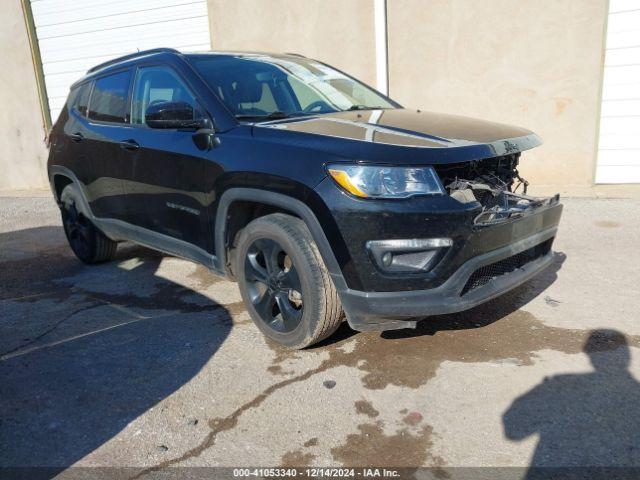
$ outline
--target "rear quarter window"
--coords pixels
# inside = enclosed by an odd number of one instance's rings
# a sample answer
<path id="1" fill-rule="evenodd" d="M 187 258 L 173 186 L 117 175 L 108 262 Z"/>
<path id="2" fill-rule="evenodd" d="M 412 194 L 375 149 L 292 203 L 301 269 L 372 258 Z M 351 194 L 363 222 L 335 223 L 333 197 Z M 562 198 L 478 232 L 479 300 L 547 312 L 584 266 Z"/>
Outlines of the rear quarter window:
<path id="1" fill-rule="evenodd" d="M 69 111 L 74 110 L 82 116 L 86 116 L 91 88 L 92 83 L 90 82 L 78 86 L 72 89 L 69 95 L 67 102 L 67 107 Z"/>
<path id="2" fill-rule="evenodd" d="M 78 100 L 74 108 L 83 116 L 87 115 L 88 104 L 89 102 L 89 98 L 91 91 L 92 83 L 86 83 L 80 87 L 80 91 L 78 96 Z"/>
<path id="3" fill-rule="evenodd" d="M 95 81 L 94 86 L 89 103 L 89 118 L 93 120 L 109 122 L 126 123 L 127 119 L 126 111 L 129 87 L 131 76 L 131 71 L 124 71 L 100 78 Z"/>

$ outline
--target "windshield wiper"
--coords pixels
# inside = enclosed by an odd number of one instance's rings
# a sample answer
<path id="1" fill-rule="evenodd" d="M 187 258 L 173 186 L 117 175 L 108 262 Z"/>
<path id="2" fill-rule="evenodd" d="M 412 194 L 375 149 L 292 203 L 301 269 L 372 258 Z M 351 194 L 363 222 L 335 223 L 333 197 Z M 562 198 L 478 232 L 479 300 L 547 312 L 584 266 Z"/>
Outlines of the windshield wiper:
<path id="1" fill-rule="evenodd" d="M 241 114 L 235 115 L 235 119 L 258 119 L 262 120 L 283 119 L 298 115 L 303 115 L 307 112 L 293 112 L 287 113 L 280 111 L 275 111 L 268 114 L 262 115 Z"/>
<path id="2" fill-rule="evenodd" d="M 380 106 L 369 106 L 358 104 L 354 104 L 344 111 L 366 110 L 384 109 L 384 107 Z"/>

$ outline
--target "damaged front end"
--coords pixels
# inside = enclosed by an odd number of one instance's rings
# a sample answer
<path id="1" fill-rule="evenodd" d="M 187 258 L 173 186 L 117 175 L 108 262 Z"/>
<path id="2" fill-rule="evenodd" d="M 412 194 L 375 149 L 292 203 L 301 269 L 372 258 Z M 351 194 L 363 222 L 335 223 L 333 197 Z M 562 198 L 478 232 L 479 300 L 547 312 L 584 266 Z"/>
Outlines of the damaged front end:
<path id="1" fill-rule="evenodd" d="M 559 203 L 559 193 L 552 197 L 537 198 L 527 195 L 529 183 L 521 177 L 517 169 L 520 153 L 515 153 L 507 155 L 461 163 L 436 166 L 437 171 L 449 195 L 456 200 L 464 204 L 477 203 L 480 211 L 474 219 L 474 225 L 481 227 L 493 225 L 530 214 L 542 207 L 555 205 Z"/>

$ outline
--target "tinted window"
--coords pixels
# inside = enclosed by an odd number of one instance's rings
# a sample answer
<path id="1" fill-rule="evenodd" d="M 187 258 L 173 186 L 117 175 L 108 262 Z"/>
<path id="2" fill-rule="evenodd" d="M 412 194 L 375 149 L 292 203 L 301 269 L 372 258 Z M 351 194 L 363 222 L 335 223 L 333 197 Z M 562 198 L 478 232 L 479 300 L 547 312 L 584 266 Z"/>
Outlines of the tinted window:
<path id="1" fill-rule="evenodd" d="M 133 91 L 131 121 L 134 124 L 145 124 L 145 112 L 150 105 L 166 102 L 182 102 L 190 104 L 193 108 L 194 112 L 194 119 L 201 118 L 202 115 L 194 96 L 185 84 L 174 71 L 167 67 L 149 67 L 139 69 L 135 82 Z"/>
<path id="2" fill-rule="evenodd" d="M 91 90 L 91 83 L 85 83 L 85 84 L 78 86 L 71 90 L 67 103 L 67 108 L 70 110 L 74 110 L 78 112 L 81 116 L 86 116 L 89 97 Z"/>
<path id="3" fill-rule="evenodd" d="M 91 90 L 92 83 L 86 83 L 80 87 L 80 91 L 78 96 L 78 100 L 74 108 L 83 116 L 86 116 L 88 107 L 89 97 Z"/>
<path id="4" fill-rule="evenodd" d="M 67 108 L 70 109 L 74 107 L 77 103 L 78 97 L 81 87 L 76 87 L 71 89 L 67 99 L 67 103 L 66 104 Z"/>
<path id="5" fill-rule="evenodd" d="M 89 104 L 89 118 L 100 121 L 117 122 L 122 123 L 126 122 L 126 106 L 131 72 L 127 71 L 104 77 L 96 80 Z"/>

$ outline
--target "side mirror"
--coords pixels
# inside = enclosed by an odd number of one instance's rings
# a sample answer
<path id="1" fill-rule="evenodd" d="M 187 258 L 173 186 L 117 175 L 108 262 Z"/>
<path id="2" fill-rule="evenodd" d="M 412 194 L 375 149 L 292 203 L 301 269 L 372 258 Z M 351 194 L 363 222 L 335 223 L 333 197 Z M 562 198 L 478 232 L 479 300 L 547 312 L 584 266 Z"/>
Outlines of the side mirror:
<path id="1" fill-rule="evenodd" d="M 216 147 L 220 144 L 220 140 L 217 136 L 213 123 L 207 118 L 197 121 L 197 129 L 192 137 L 195 144 L 200 150 L 210 150 Z"/>
<path id="2" fill-rule="evenodd" d="M 168 129 L 191 128 L 196 129 L 200 126 L 198 121 L 194 120 L 194 110 L 192 106 L 185 102 L 163 102 L 165 101 L 149 105 L 145 113 L 145 122 L 150 128 L 161 129 Z"/>

